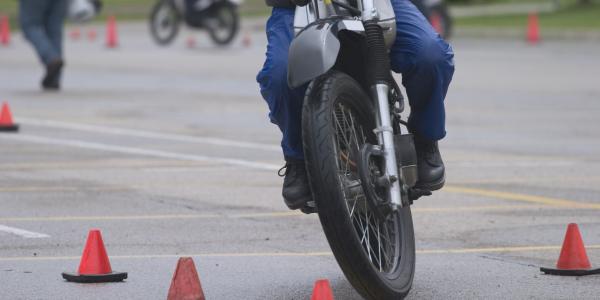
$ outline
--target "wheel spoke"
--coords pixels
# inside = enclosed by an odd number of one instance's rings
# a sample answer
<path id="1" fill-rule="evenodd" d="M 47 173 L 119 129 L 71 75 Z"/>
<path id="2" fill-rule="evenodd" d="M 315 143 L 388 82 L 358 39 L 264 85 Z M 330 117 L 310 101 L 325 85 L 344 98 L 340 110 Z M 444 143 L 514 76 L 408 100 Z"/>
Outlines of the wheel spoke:
<path id="1" fill-rule="evenodd" d="M 342 190 L 346 200 L 346 205 L 360 243 L 367 257 L 375 268 L 381 272 L 389 272 L 394 270 L 395 256 L 398 243 L 398 233 L 393 229 L 397 224 L 393 221 L 378 219 L 370 208 L 364 193 L 357 193 L 355 185 L 359 178 L 358 173 L 357 158 L 353 156 L 359 153 L 361 146 L 367 142 L 367 135 L 373 134 L 366 130 L 360 119 L 351 106 L 337 103 L 332 114 L 334 127 L 336 135 L 335 141 L 337 166 Z"/>

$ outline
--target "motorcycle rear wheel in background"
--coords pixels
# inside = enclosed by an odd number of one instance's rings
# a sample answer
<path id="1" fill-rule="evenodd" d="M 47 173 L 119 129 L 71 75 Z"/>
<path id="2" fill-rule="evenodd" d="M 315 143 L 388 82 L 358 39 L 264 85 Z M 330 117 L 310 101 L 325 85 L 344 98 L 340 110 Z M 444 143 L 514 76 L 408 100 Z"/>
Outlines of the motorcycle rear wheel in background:
<path id="1" fill-rule="evenodd" d="M 155 42 L 160 45 L 165 46 L 172 42 L 178 34 L 181 23 L 181 17 L 176 8 L 171 0 L 161 0 L 156 3 L 151 12 L 150 19 L 150 32 Z"/>
<path id="2" fill-rule="evenodd" d="M 331 71 L 310 82 L 303 105 L 302 128 L 306 165 L 309 176 L 311 188 L 317 207 L 319 218 L 335 258 L 349 281 L 362 296 L 368 299 L 400 299 L 406 296 L 411 288 L 415 270 L 415 244 L 411 211 L 409 205 L 383 217 L 378 217 L 365 195 L 360 179 L 358 164 L 360 150 L 364 144 L 377 145 L 377 139 L 373 131 L 375 124 L 375 111 L 370 98 L 358 82 L 346 74 L 338 71 Z"/>
<path id="3" fill-rule="evenodd" d="M 223 46 L 229 44 L 236 36 L 239 30 L 239 16 L 236 5 L 226 1 L 222 1 L 214 4 L 210 9 L 210 17 L 208 17 L 204 23 L 205 29 L 206 27 L 212 40 L 218 45 Z"/>

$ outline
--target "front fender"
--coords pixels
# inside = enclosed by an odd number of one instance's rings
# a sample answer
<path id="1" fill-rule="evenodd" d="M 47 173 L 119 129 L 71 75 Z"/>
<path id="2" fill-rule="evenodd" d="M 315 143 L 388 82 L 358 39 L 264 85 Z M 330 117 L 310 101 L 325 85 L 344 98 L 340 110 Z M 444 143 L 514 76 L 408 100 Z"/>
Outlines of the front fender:
<path id="1" fill-rule="evenodd" d="M 333 19 L 328 20 L 324 20 L 310 24 L 297 35 L 290 45 L 288 57 L 288 85 L 292 88 L 296 88 L 325 73 L 331 69 L 335 64 L 340 50 L 340 42 L 337 35 L 340 30 L 365 31 L 362 22 L 353 20 Z"/>

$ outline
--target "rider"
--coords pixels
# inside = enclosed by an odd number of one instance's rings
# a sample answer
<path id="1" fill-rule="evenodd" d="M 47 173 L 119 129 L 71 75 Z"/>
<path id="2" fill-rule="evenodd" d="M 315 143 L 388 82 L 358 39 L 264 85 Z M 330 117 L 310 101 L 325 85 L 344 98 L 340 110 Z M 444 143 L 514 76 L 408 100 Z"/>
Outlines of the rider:
<path id="1" fill-rule="evenodd" d="M 390 51 L 391 69 L 395 72 L 402 74 L 402 83 L 406 89 L 411 111 L 408 122 L 410 131 L 414 134 L 418 161 L 418 180 L 417 187 L 431 191 L 441 189 L 445 181 L 445 172 L 437 141 L 445 137 L 445 115 L 444 100 L 454 72 L 453 49 L 434 30 L 419 10 L 408 0 L 391 0 L 396 18 L 397 32 L 395 41 Z M 268 42 L 265 63 L 256 78 L 260 86 L 261 94 L 268 104 L 270 121 L 279 127 L 283 135 L 281 144 L 286 164 L 285 169 L 282 193 L 285 204 L 291 209 L 301 209 L 305 212 L 313 211 L 307 205 L 312 199 L 304 162 L 301 132 L 301 110 L 306 87 L 290 89 L 287 83 L 288 51 L 290 43 L 294 37 L 293 22 L 296 5 L 306 5 L 309 0 L 266 0 L 268 6 L 273 6 L 272 13 L 266 24 L 266 30 Z"/>

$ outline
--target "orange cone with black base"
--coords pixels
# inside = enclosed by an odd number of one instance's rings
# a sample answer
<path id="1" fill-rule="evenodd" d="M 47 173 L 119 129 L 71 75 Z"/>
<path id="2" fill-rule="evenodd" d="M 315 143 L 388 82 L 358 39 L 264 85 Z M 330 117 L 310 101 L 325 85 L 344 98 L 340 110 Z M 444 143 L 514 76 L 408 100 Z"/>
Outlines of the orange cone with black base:
<path id="1" fill-rule="evenodd" d="M 100 230 L 96 229 L 89 230 L 89 232 L 87 241 L 81 259 L 78 271 L 77 273 L 62 273 L 62 277 L 68 281 L 82 283 L 118 282 L 127 278 L 127 272 L 116 272 L 112 271 L 108 256 L 101 235 Z"/>
<path id="2" fill-rule="evenodd" d="M 564 241 L 556 268 L 546 268 L 542 267 L 540 270 L 546 274 L 566 276 L 579 276 L 596 274 L 600 274 L 600 269 L 592 269 L 591 265 L 588 258 L 581 235 L 579 230 L 577 224 L 571 223 L 568 226 Z"/>
<path id="3" fill-rule="evenodd" d="M 1 109 L 0 114 L 0 131 L 3 132 L 14 132 L 18 131 L 19 127 L 19 125 L 14 123 L 13 121 L 11 112 L 9 107 L 7 103 L 5 102 L 4 102 Z"/>
<path id="4" fill-rule="evenodd" d="M 10 39 L 11 37 L 9 20 L 8 16 L 4 15 L 0 17 L 0 44 L 4 46 L 8 46 L 10 43 Z"/>
<path id="5" fill-rule="evenodd" d="M 311 300 L 333 300 L 333 293 L 328 280 L 326 279 L 321 279 L 316 281 L 314 286 L 313 293 L 312 292 Z"/>
<path id="6" fill-rule="evenodd" d="M 527 40 L 530 44 L 534 45 L 539 43 L 540 41 L 540 34 L 538 16 L 536 13 L 533 13 L 529 15 L 528 21 L 527 36 Z"/>
<path id="7" fill-rule="evenodd" d="M 178 262 L 175 272 L 173 276 L 170 288 L 168 293 L 167 300 L 205 300 L 205 298 L 195 266 L 193 259 L 190 257 L 181 257 Z"/>

